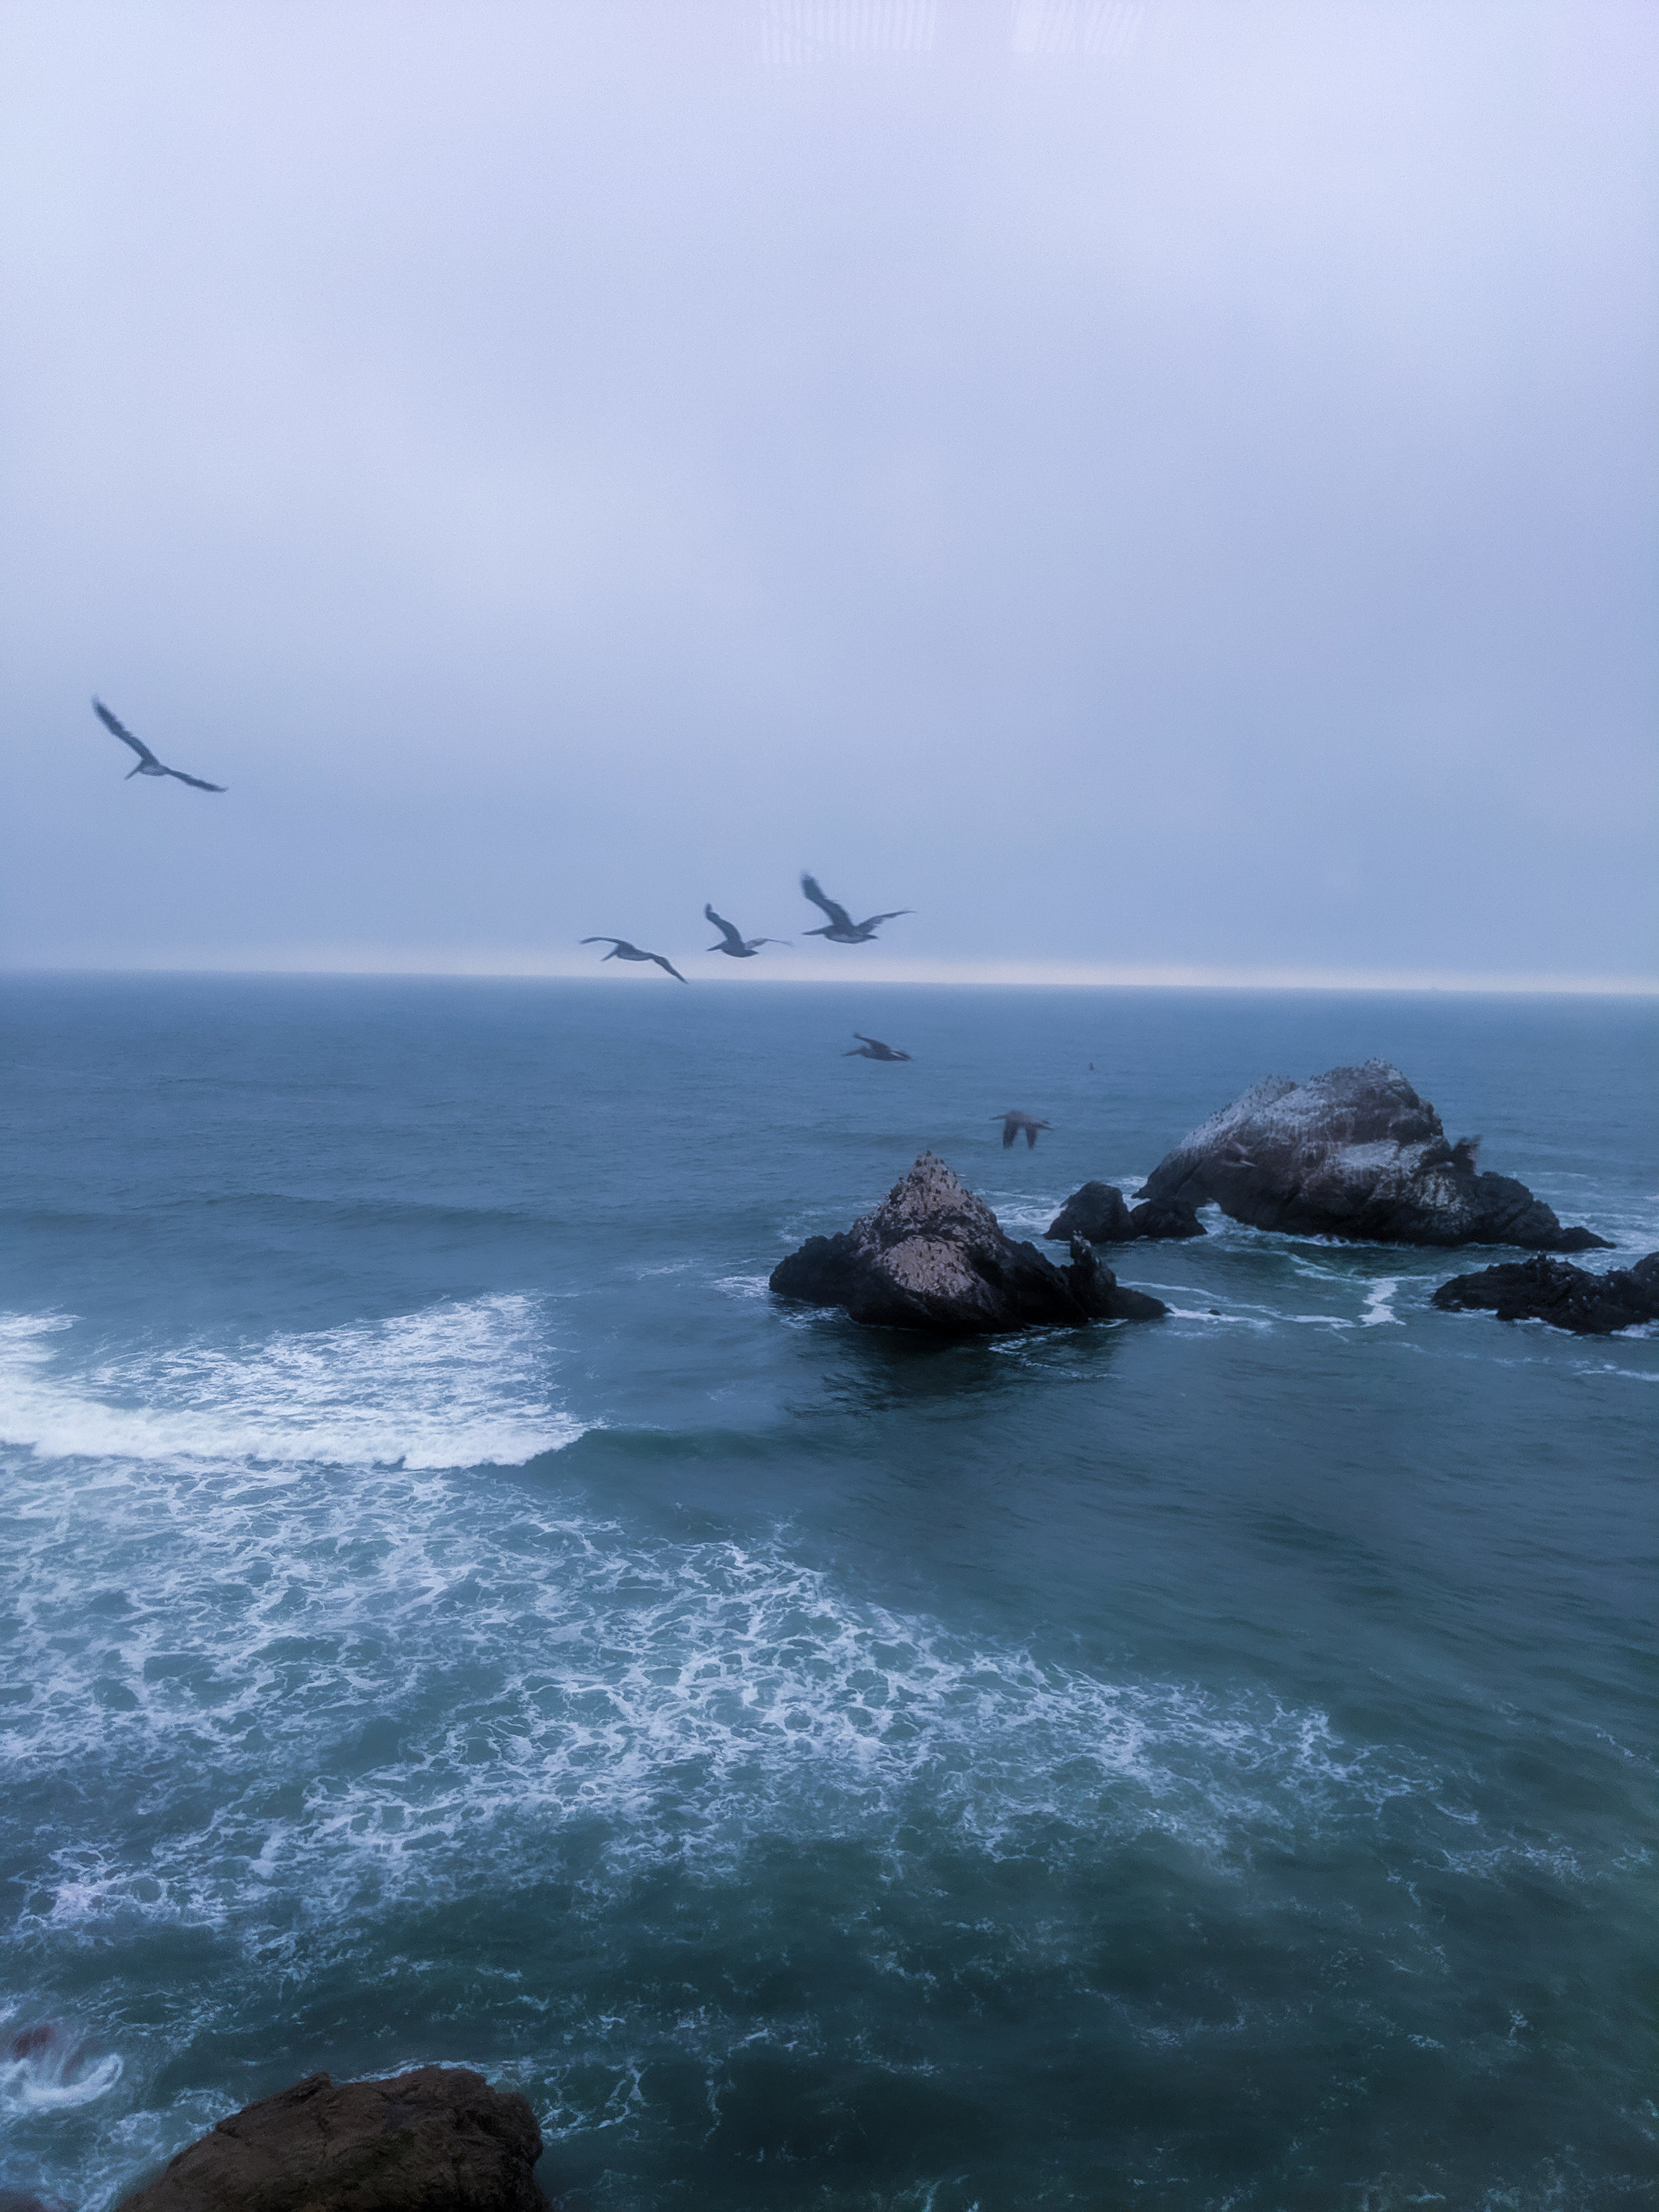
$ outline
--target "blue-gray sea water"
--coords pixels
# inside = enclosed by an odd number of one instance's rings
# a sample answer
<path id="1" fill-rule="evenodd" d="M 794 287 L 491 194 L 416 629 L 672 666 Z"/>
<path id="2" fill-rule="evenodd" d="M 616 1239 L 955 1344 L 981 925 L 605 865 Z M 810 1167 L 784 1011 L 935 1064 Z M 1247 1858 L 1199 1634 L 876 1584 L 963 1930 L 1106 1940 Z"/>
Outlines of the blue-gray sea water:
<path id="1" fill-rule="evenodd" d="M 931 1146 L 1024 1234 L 1088 1176 L 1131 1189 L 1182 1132 L 1258 1078 L 1386 1055 L 1502 1169 L 1632 1254 L 1659 1246 L 1653 1006 L 1621 1001 L 673 983 L 652 969 L 568 984 L 61 978 L 5 984 L 0 1680 L 3 2185 L 95 2212 L 224 2112 L 302 2075 L 463 2062 L 528 2094 L 547 2134 L 546 2179 L 592 2207 L 1024 2212 L 1025 2208 L 1632 2208 L 1653 2202 L 1653 1438 L 1659 1341 L 1583 1339 L 1429 1308 L 1435 1283 L 1497 1257 L 1299 1242 L 1210 1221 L 1206 1241 L 1124 1250 L 1121 1273 L 1170 1302 L 1170 1320 L 941 1347 L 772 1300 L 767 1273 L 805 1234 L 846 1225 Z M 1053 1121 L 1036 1149 L 1003 1152 L 994 1117 L 1018 1105 Z M 908 1066 L 842 1058 L 856 1027 L 912 1051 Z"/>

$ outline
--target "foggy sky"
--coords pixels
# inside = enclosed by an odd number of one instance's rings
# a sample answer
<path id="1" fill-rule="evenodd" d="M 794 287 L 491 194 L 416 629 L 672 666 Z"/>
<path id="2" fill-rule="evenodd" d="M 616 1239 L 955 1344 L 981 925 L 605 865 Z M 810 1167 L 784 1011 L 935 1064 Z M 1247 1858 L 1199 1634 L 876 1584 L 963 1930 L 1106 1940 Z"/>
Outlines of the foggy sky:
<path id="1" fill-rule="evenodd" d="M 4 813 L 0 960 L 9 964 L 586 970 L 582 934 L 623 933 L 711 975 L 705 898 L 750 932 L 788 936 L 818 921 L 795 888 L 804 866 L 855 910 L 917 908 L 857 951 L 801 943 L 747 973 L 1642 979 L 1655 960 L 1656 15 L 1645 1 L 1267 0 L 246 0 L 204 4 L 0 6 Z M 223 798 L 139 779 L 88 708 L 94 690 L 169 763 L 229 786 Z"/>

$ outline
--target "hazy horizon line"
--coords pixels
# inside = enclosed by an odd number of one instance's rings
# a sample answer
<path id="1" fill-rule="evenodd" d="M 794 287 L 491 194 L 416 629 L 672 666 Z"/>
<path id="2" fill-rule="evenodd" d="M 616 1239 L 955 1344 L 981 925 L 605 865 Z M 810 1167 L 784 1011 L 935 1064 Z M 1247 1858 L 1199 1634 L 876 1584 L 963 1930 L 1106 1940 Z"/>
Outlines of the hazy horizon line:
<path id="1" fill-rule="evenodd" d="M 781 961 L 769 963 L 765 975 L 698 972 L 690 981 L 732 986 L 764 981 L 805 987 L 841 983 L 1050 988 L 1116 988 L 1377 992 L 1397 994 L 1650 998 L 1659 996 L 1659 977 L 1275 967 L 1226 968 L 1193 963 L 1106 963 L 1014 962 L 861 963 L 858 973 L 819 968 L 791 974 Z M 606 981 L 590 963 L 562 965 L 544 960 L 462 959 L 401 960 L 359 953 L 328 957 L 203 962 L 0 963 L 0 975 L 7 977 L 188 975 L 384 980 Z"/>

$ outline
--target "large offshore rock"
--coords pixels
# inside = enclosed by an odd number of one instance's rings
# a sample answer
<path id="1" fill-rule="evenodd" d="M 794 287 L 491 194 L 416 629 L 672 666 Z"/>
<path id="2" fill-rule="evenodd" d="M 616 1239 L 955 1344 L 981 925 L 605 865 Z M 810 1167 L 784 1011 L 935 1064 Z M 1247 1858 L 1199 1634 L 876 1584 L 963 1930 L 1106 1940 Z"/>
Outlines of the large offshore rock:
<path id="1" fill-rule="evenodd" d="M 1070 1196 L 1044 1235 L 1047 1239 L 1068 1240 L 1079 1236 L 1091 1244 L 1190 1238 L 1207 1234 L 1192 1206 L 1182 1201 L 1147 1201 L 1129 1208 L 1118 1188 L 1091 1180 Z"/>
<path id="2" fill-rule="evenodd" d="M 957 1336 L 1006 1332 L 1046 1324 L 1161 1316 L 1168 1310 L 1160 1301 L 1123 1288 L 1080 1237 L 1072 1240 L 1072 1265 L 1061 1270 L 1029 1243 L 1015 1243 L 1002 1231 L 990 1207 L 965 1190 L 946 1164 L 925 1152 L 877 1210 L 834 1237 L 813 1237 L 775 1268 L 769 1281 L 774 1292 L 813 1304 L 842 1306 L 856 1322 Z"/>
<path id="3" fill-rule="evenodd" d="M 1515 1179 L 1477 1170 L 1478 1137 L 1448 1143 L 1438 1114 L 1390 1063 L 1375 1059 L 1358 1067 L 1338 1067 L 1300 1085 L 1282 1078 L 1268 1078 L 1184 1139 L 1156 1168 L 1139 1196 L 1146 1201 L 1218 1204 L 1230 1217 L 1266 1230 L 1419 1245 L 1511 1244 L 1547 1251 L 1578 1251 L 1608 1243 L 1583 1227 L 1564 1229 L 1552 1209 Z"/>
<path id="4" fill-rule="evenodd" d="M 1536 1319 L 1574 1333 L 1607 1334 L 1659 1319 L 1659 1251 L 1647 1255 L 1630 1268 L 1595 1273 L 1540 1255 L 1525 1261 L 1501 1264 L 1449 1280 L 1435 1290 L 1431 1303 L 1443 1310 L 1483 1310 L 1510 1321 Z"/>
<path id="5" fill-rule="evenodd" d="M 177 2155 L 158 2178 L 123 2201 L 117 2212 L 547 2212 L 547 2203 L 532 2175 L 542 2147 L 538 2124 L 523 2096 L 495 2091 L 476 2071 L 434 2065 L 386 2080 L 336 2084 L 323 2072 L 234 2114 Z"/>

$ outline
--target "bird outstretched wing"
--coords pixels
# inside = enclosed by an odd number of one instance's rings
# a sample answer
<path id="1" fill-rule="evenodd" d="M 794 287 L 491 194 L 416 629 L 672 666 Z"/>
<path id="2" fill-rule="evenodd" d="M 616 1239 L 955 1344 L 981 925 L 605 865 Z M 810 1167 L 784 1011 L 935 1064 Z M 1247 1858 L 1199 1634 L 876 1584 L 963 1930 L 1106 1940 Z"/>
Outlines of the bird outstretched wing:
<path id="1" fill-rule="evenodd" d="M 732 923 L 717 914 L 710 903 L 706 903 L 703 910 L 707 920 L 719 929 L 728 945 L 742 946 L 744 941 L 740 933 Z"/>
<path id="2" fill-rule="evenodd" d="M 167 769 L 163 772 L 194 787 L 214 793 L 223 793 L 227 788 L 175 769 Z"/>
<path id="3" fill-rule="evenodd" d="M 672 976 L 684 982 L 688 981 L 665 957 L 658 955 L 646 956 Z"/>
<path id="4" fill-rule="evenodd" d="M 842 929 L 851 929 L 854 927 L 846 909 L 823 894 L 815 878 L 810 874 L 802 874 L 801 888 L 805 896 L 825 913 L 833 927 Z"/>
<path id="5" fill-rule="evenodd" d="M 621 945 L 628 941 L 601 935 L 583 938 L 580 942 L 584 945 L 594 942 L 605 942 L 616 945 Z"/>
<path id="6" fill-rule="evenodd" d="M 900 917 L 915 911 L 911 909 L 900 909 L 887 913 L 872 915 L 856 927 L 866 931 L 888 920 Z"/>
<path id="7" fill-rule="evenodd" d="M 149 748 L 131 732 L 101 702 L 94 696 L 92 702 L 95 714 L 106 728 L 137 753 L 143 762 L 161 765 Z"/>

